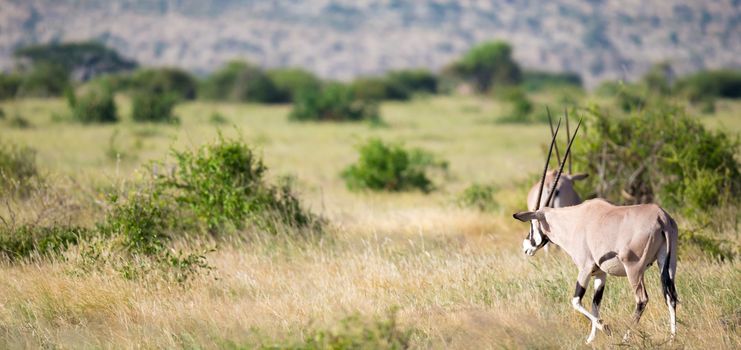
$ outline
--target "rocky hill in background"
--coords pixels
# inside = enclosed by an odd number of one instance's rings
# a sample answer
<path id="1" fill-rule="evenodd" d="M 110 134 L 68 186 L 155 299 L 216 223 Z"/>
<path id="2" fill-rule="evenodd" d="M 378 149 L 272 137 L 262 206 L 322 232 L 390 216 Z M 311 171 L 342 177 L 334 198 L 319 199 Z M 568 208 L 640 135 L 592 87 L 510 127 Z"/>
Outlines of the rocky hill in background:
<path id="1" fill-rule="evenodd" d="M 543 1 L 474 0 L 456 1 L 430 0 L 211 0 L 0 0 L 0 68 L 13 67 L 13 52 L 20 47 L 40 43 L 97 40 L 146 65 L 176 65 L 198 72 L 207 72 L 233 58 L 245 58 L 268 67 L 283 66 L 302 66 L 328 78 L 347 79 L 360 75 L 370 75 L 397 68 L 424 67 L 436 70 L 449 63 L 474 44 L 491 39 L 504 39 L 515 47 L 515 57 L 528 69 L 579 72 L 589 87 L 604 79 L 633 79 L 644 73 L 652 63 L 667 60 L 679 74 L 706 68 L 741 67 L 741 0 L 671 1 L 585 1 L 565 0 Z"/>

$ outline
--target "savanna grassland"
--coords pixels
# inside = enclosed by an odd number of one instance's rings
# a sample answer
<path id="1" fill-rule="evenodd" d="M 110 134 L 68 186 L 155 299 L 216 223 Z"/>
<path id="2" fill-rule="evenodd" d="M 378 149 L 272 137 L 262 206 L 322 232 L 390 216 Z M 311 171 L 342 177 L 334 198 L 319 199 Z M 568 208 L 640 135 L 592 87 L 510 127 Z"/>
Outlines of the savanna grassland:
<path id="1" fill-rule="evenodd" d="M 22 99 L 1 103 L 7 119 L 19 114 L 31 124 L 21 128 L 0 120 L 2 141 L 34 147 L 47 190 L 21 199 L 3 200 L 2 220 L 21 222 L 61 222 L 89 227 L 105 216 L 107 194 L 146 178 L 155 160 L 171 161 L 170 150 L 194 149 L 223 137 L 237 138 L 256 148 L 269 168 L 268 177 L 294 176 L 301 201 L 327 221 L 323 234 L 308 238 L 290 238 L 290 234 L 264 235 L 243 231 L 244 239 L 206 239 L 172 243 L 175 250 L 189 245 L 204 250 L 210 270 L 202 271 L 184 283 L 175 283 L 155 273 L 131 279 L 110 266 L 90 267 L 85 242 L 62 253 L 64 258 L 27 258 L 20 261 L 4 261 L 0 267 L 0 348 L 238 348 L 298 346 L 315 338 L 346 338 L 372 349 L 388 339 L 398 339 L 414 348 L 582 348 L 590 323 L 570 306 L 576 271 L 568 256 L 559 252 L 526 258 L 519 247 L 527 227 L 511 218 L 511 213 L 524 207 L 525 192 L 541 167 L 549 133 L 546 124 L 497 124 L 496 119 L 505 107 L 490 98 L 458 96 L 419 97 L 407 102 L 386 102 L 381 105 L 383 124 L 353 123 L 301 123 L 288 121 L 289 106 L 195 102 L 180 103 L 174 111 L 181 121 L 178 125 L 135 123 L 128 120 L 130 100 L 118 95 L 119 115 L 125 117 L 118 124 L 84 125 L 57 120 L 69 108 L 62 99 Z M 741 267 L 735 259 L 718 260 L 689 250 L 680 253 L 677 282 L 679 299 L 677 339 L 669 343 L 668 313 L 661 295 L 656 267 L 647 272 L 650 303 L 638 327 L 630 323 L 635 300 L 625 278 L 608 278 L 601 316 L 614 332 L 612 338 L 599 333 L 594 347 L 741 348 Z M 431 192 L 380 193 L 348 191 L 339 173 L 357 158 L 357 145 L 373 136 L 423 148 L 448 162 L 448 171 L 432 174 L 437 188 Z M 473 183 L 495 184 L 497 208 L 484 212 L 458 205 L 459 192 Z M 735 134 L 741 132 L 741 103 L 721 100 L 714 114 L 701 117 L 704 125 Z M 716 234 L 727 239 L 738 240 L 738 226 Z M 545 94 L 534 97 L 538 106 L 556 101 Z M 626 344 L 621 339 L 627 329 L 634 330 Z M 590 304 L 591 289 L 584 303 Z"/>

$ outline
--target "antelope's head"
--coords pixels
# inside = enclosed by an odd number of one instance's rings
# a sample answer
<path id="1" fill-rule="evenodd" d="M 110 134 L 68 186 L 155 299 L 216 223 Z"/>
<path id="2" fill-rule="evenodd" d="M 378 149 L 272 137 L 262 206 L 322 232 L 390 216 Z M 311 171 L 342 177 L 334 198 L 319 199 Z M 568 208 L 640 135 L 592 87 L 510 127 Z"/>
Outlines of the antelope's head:
<path id="1" fill-rule="evenodd" d="M 569 138 L 569 142 L 562 162 L 559 158 L 559 169 L 548 175 L 548 167 L 560 126 L 560 119 L 554 132 L 552 132 L 552 138 L 539 187 L 536 206 L 533 211 L 521 212 L 512 215 L 516 219 L 525 222 L 530 222 L 530 229 L 527 236 L 522 243 L 524 253 L 532 257 L 537 251 L 548 243 L 549 226 L 545 218 L 545 213 L 546 209 L 553 206 L 553 202 L 557 195 L 563 195 L 561 192 L 567 189 L 573 191 L 573 179 L 584 179 L 586 175 L 571 176 L 569 175 L 564 176 L 563 173 L 565 162 L 568 157 L 576 135 L 581 124 L 581 119 L 577 126 L 572 137 Z M 548 186 L 549 190 L 545 201 L 542 200 L 544 188 L 549 177 L 552 175 L 552 183 Z M 559 184 L 561 179 L 569 179 L 567 185 Z"/>
<path id="2" fill-rule="evenodd" d="M 549 231 L 549 227 L 545 218 L 544 207 L 536 211 L 520 212 L 513 214 L 513 217 L 518 220 L 525 222 L 530 222 L 530 229 L 527 236 L 523 241 L 522 246 L 524 253 L 529 256 L 533 256 L 538 250 L 546 245 L 549 241 L 548 235 Z"/>

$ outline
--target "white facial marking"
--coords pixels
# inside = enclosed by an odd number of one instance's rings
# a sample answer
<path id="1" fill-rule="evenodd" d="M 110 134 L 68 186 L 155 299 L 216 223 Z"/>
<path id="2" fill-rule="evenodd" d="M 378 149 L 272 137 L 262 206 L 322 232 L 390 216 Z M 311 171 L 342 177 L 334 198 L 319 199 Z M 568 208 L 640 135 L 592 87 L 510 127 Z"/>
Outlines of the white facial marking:
<path id="1" fill-rule="evenodd" d="M 542 234 L 540 233 L 539 226 L 537 220 L 533 220 L 531 224 L 533 228 L 533 240 L 535 241 L 535 245 L 537 246 L 541 244 L 543 240 Z"/>

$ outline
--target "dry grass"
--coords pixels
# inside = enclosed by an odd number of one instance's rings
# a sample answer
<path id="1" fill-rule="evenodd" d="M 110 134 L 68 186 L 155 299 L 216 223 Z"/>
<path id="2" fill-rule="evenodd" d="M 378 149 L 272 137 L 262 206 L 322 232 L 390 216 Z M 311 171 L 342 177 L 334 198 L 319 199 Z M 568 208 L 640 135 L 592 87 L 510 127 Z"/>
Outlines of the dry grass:
<path id="1" fill-rule="evenodd" d="M 413 346 L 420 348 L 581 348 L 590 326 L 569 305 L 577 270 L 563 253 L 524 258 L 518 248 L 525 228 L 509 218 L 510 209 L 521 206 L 521 188 L 511 185 L 528 178 L 540 165 L 540 151 L 548 130 L 541 126 L 505 126 L 492 123 L 500 108 L 496 103 L 469 98 L 436 98 L 383 106 L 388 128 L 351 124 L 291 124 L 286 121 L 287 108 L 246 105 L 186 104 L 176 110 L 184 122 L 180 127 L 144 125 L 88 126 L 52 122 L 51 114 L 64 109 L 60 101 L 18 101 L 2 106 L 7 111 L 17 111 L 31 119 L 36 128 L 20 130 L 3 128 L 1 137 L 38 148 L 41 166 L 58 176 L 67 196 L 77 201 L 76 221 L 89 224 L 96 215 L 95 198 L 112 186 L 137 179 L 136 169 L 149 160 L 164 158 L 169 147 L 185 147 L 213 140 L 218 129 L 207 120 L 216 109 L 237 127 L 221 126 L 226 135 L 238 134 L 261 147 L 273 175 L 287 173 L 297 176 L 303 197 L 332 223 L 325 237 L 307 242 L 276 239 L 237 244 L 223 241 L 208 258 L 215 271 L 181 287 L 156 276 L 139 280 L 127 280 L 109 266 L 86 271 L 78 253 L 71 251 L 64 260 L 4 264 L 0 268 L 0 348 L 224 348 L 299 341 L 314 329 L 330 329 L 346 316 L 357 313 L 365 318 L 382 317 L 396 306 L 402 327 L 414 329 Z M 609 277 L 601 315 L 617 334 L 610 338 L 599 334 L 595 347 L 617 347 L 625 330 L 634 328 L 629 344 L 636 347 L 741 348 L 741 265 L 737 262 L 717 262 L 688 257 L 680 260 L 677 285 L 680 298 L 678 339 L 668 344 L 667 309 L 661 300 L 657 269 L 650 269 L 647 282 L 652 300 L 638 328 L 629 324 L 634 299 L 625 279 Z M 355 158 L 354 144 L 373 135 L 427 148 L 450 161 L 451 174 L 440 191 L 430 194 L 356 194 L 346 191 L 337 173 Z M 496 183 L 504 188 L 496 197 L 503 205 L 501 211 L 487 214 L 455 207 L 454 196 L 471 182 Z M 120 160 L 112 159 L 104 152 L 114 128 L 120 130 L 116 147 L 125 154 Z M 22 216 L 34 217 L 39 210 L 27 202 L 16 207 Z M 740 122 L 721 114 L 727 129 L 739 130 Z"/>

